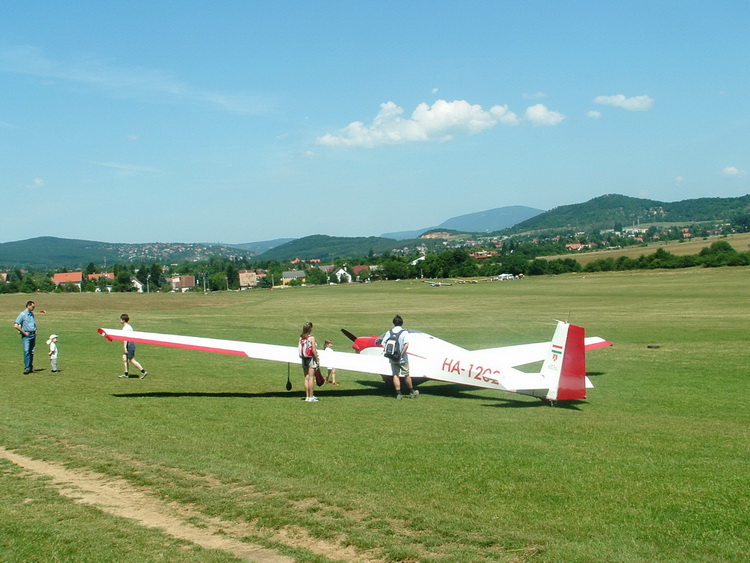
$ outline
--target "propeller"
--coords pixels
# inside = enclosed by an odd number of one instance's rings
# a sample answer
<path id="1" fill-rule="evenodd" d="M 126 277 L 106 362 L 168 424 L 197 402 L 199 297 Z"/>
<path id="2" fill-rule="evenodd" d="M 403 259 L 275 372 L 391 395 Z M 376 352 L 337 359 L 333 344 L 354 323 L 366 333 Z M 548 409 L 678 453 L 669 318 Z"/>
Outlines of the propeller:
<path id="1" fill-rule="evenodd" d="M 292 386 L 290 379 L 290 365 L 288 362 L 288 370 L 287 377 L 286 390 L 291 392 Z"/>
<path id="2" fill-rule="evenodd" d="M 356 341 L 357 337 L 353 334 L 347 330 L 342 328 L 341 331 L 343 334 L 353 342 Z"/>

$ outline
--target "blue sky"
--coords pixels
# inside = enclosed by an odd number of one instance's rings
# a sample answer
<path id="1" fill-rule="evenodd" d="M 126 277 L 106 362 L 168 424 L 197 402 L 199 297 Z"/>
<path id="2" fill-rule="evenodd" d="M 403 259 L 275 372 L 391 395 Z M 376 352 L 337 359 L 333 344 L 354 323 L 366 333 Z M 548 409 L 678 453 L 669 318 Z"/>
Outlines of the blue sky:
<path id="1" fill-rule="evenodd" d="M 734 197 L 750 194 L 750 74 L 748 70 L 750 1 L 466 1 L 462 2 L 382 1 L 58 1 L 6 0 L 0 4 L 0 177 L 4 206 L 0 243 L 42 236 L 121 242 L 248 242 L 309 235 L 364 236 L 434 226 L 453 216 L 514 204 L 547 210 L 610 193 L 668 201 L 705 197 Z"/>

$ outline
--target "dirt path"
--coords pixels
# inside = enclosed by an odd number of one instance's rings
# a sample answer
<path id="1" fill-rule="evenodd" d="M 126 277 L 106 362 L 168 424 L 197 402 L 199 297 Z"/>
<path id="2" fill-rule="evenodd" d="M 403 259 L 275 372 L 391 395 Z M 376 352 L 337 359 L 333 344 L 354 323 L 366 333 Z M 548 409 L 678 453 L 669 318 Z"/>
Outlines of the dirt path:
<path id="1" fill-rule="evenodd" d="M 101 510 L 119 517 L 129 518 L 144 526 L 159 529 L 171 536 L 191 542 L 203 547 L 225 551 L 245 560 L 260 563 L 294 563 L 294 559 L 277 553 L 269 549 L 234 539 L 230 536 L 240 536 L 260 532 L 249 525 L 235 524 L 208 517 L 183 505 L 165 502 L 151 496 L 123 480 L 83 470 L 71 470 L 59 464 L 29 458 L 0 447 L 0 456 L 33 473 L 49 477 L 53 485 L 61 494 L 78 502 L 92 505 Z M 315 540 L 298 531 L 283 530 L 275 533 L 273 539 L 297 547 L 303 547 L 333 560 L 345 561 L 362 560 L 352 549 Z M 204 525 L 200 528 L 188 523 L 188 519 L 197 519 Z"/>

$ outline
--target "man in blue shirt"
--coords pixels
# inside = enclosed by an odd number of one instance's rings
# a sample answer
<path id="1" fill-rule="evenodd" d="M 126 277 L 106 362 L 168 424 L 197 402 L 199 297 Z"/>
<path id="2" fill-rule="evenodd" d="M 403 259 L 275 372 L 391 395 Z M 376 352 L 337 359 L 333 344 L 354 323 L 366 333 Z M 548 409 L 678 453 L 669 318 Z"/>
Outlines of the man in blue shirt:
<path id="1" fill-rule="evenodd" d="M 35 349 L 35 345 L 37 328 L 34 314 L 35 304 L 33 301 L 28 301 L 26 305 L 26 309 L 19 314 L 14 325 L 21 335 L 24 355 L 24 374 L 34 373 L 33 364 L 33 357 Z"/>

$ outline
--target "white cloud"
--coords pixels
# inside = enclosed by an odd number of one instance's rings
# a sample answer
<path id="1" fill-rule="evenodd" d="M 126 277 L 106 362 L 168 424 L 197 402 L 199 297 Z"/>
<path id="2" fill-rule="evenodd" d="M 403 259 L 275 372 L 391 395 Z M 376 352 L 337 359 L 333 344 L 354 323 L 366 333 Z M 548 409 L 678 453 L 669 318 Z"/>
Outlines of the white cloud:
<path id="1" fill-rule="evenodd" d="M 38 177 L 33 179 L 30 183 L 25 186 L 26 189 L 31 190 L 35 190 L 43 188 L 45 186 L 45 182 L 40 178 L 39 179 Z"/>
<path id="2" fill-rule="evenodd" d="M 167 100 L 196 102 L 212 108 L 239 114 L 253 114 L 266 113 L 269 105 L 252 94 L 245 92 L 222 92 L 193 86 L 168 71 L 138 67 L 116 67 L 91 56 L 68 60 L 55 60 L 47 57 L 41 49 L 28 46 L 21 46 L 12 48 L 0 48 L 0 70 L 44 78 L 71 82 L 104 92 L 109 97 Z"/>
<path id="3" fill-rule="evenodd" d="M 103 167 L 113 169 L 120 175 L 125 176 L 132 176 L 140 174 L 154 174 L 160 172 L 156 168 L 145 166 L 127 164 L 106 162 L 100 162 L 92 161 L 92 164 Z"/>
<path id="4" fill-rule="evenodd" d="M 535 126 L 555 126 L 562 122 L 567 117 L 564 115 L 556 111 L 550 110 L 542 104 L 537 104 L 526 109 L 525 118 Z"/>
<path id="5" fill-rule="evenodd" d="M 677 185 L 680 185 L 684 183 L 685 179 L 683 176 L 676 176 L 674 180 Z"/>
<path id="6" fill-rule="evenodd" d="M 543 92 L 539 91 L 539 92 L 528 94 L 530 93 L 524 93 L 523 96 L 524 99 L 539 99 L 546 98 L 547 94 Z"/>
<path id="7" fill-rule="evenodd" d="M 630 97 L 629 98 L 621 94 L 608 96 L 598 96 L 594 99 L 594 103 L 613 106 L 630 111 L 644 111 L 650 109 L 654 102 L 654 99 L 646 95 Z"/>
<path id="8" fill-rule="evenodd" d="M 586 113 L 587 117 L 597 119 L 601 117 L 601 112 L 595 110 L 591 110 Z"/>
<path id="9" fill-rule="evenodd" d="M 739 169 L 733 166 L 729 166 L 722 169 L 722 175 L 729 177 L 739 177 L 747 175 L 747 171 Z"/>
<path id="10" fill-rule="evenodd" d="M 322 145 L 348 147 L 371 147 L 412 142 L 445 141 L 450 140 L 457 135 L 472 135 L 500 124 L 510 126 L 518 125 L 520 120 L 516 114 L 508 109 L 507 105 L 496 105 L 485 111 L 480 105 L 461 100 L 449 102 L 445 100 L 438 100 L 431 105 L 420 103 L 409 117 L 404 117 L 404 109 L 392 102 L 381 103 L 380 110 L 369 126 L 360 121 L 353 122 L 334 133 L 329 133 L 317 138 L 317 143 Z"/>

